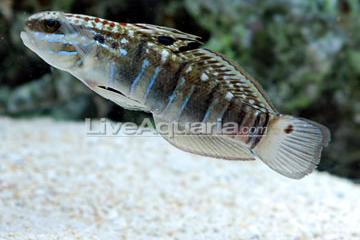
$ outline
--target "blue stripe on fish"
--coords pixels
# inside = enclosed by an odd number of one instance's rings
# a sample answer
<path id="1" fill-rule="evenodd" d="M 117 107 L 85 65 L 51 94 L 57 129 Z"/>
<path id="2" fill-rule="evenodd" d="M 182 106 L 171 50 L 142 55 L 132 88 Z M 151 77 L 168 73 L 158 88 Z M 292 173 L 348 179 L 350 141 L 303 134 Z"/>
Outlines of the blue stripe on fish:
<path id="1" fill-rule="evenodd" d="M 145 73 L 146 67 L 147 69 L 150 65 L 150 63 L 146 58 L 143 62 L 141 69 L 139 73 L 132 83 L 130 89 L 130 94 L 133 94 L 136 90 L 137 87 L 140 82 L 141 79 Z"/>
<path id="2" fill-rule="evenodd" d="M 224 108 L 223 106 L 222 110 L 219 113 L 216 120 L 216 123 L 218 130 L 221 126 L 221 124 L 223 120 L 223 117 L 230 104 L 228 101 L 227 104 Z"/>
<path id="3" fill-rule="evenodd" d="M 185 79 L 184 78 L 180 78 L 180 79 L 172 94 L 169 96 L 169 100 L 166 106 L 163 111 L 163 113 L 167 111 L 173 102 L 176 100 L 177 96 L 177 91 L 184 86 L 185 82 Z"/>
<path id="4" fill-rule="evenodd" d="M 115 80 L 117 72 L 117 69 L 115 63 L 111 63 L 110 66 L 110 76 L 108 80 L 108 86 L 106 87 L 113 87 L 113 84 Z"/>
<path id="5" fill-rule="evenodd" d="M 63 34 L 49 34 L 38 32 L 31 32 L 30 34 L 32 35 L 39 40 L 53 42 L 62 41 L 64 39 L 65 35 Z"/>
<path id="6" fill-rule="evenodd" d="M 50 51 L 51 54 L 55 54 L 61 56 L 74 56 L 78 55 L 78 52 L 76 51 Z"/>
<path id="7" fill-rule="evenodd" d="M 156 68 L 154 73 L 146 90 L 145 96 L 144 99 L 146 100 L 152 89 L 152 88 L 154 85 L 161 70 L 161 69 L 162 68 L 158 67 Z"/>
<path id="8" fill-rule="evenodd" d="M 70 39 L 74 37 L 77 37 L 77 35 L 72 35 L 74 36 L 69 35 L 59 34 L 49 34 L 37 32 L 33 32 L 35 33 L 31 33 L 35 39 L 42 41 L 45 41 L 49 43 L 57 43 L 70 44 L 72 45 L 77 44 L 81 44 L 77 41 L 68 40 L 66 39 Z"/>
<path id="9" fill-rule="evenodd" d="M 214 99 L 211 104 L 208 108 L 206 113 L 202 121 L 203 122 L 207 122 L 209 119 L 215 107 L 218 103 L 218 99 Z"/>
<path id="10" fill-rule="evenodd" d="M 180 109 L 177 116 L 179 119 L 180 117 L 188 103 L 190 99 L 192 94 L 193 94 L 195 88 L 193 87 L 195 86 L 192 86 L 189 93 L 185 98 L 182 103 L 180 107 Z"/>

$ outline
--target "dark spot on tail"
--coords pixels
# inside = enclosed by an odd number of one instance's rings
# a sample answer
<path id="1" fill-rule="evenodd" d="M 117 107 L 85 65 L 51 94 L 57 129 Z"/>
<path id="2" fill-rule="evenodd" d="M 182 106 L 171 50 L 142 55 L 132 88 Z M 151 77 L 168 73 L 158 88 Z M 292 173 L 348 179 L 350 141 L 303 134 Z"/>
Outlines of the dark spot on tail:
<path id="1" fill-rule="evenodd" d="M 294 130 L 293 125 L 289 125 L 284 131 L 286 134 L 289 134 L 293 132 Z"/>

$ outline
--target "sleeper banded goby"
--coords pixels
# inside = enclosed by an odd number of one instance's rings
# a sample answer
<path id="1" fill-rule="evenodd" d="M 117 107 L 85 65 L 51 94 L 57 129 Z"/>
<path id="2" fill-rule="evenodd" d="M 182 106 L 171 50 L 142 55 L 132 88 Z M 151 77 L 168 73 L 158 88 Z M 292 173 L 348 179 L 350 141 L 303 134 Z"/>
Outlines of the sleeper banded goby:
<path id="1" fill-rule="evenodd" d="M 85 15 L 56 12 L 42 12 L 32 16 L 27 20 L 25 28 L 21 35 L 24 44 L 52 66 L 68 72 L 80 80 L 93 91 L 127 109 L 144 111 L 152 113 L 156 126 L 176 124 L 182 129 L 182 134 L 162 135 L 165 139 L 175 146 L 187 152 L 221 159 L 242 160 L 261 160 L 271 168 L 285 176 L 298 179 L 312 172 L 319 163 L 322 149 L 330 141 L 330 134 L 327 128 L 317 123 L 305 119 L 279 114 L 259 84 L 237 65 L 220 54 L 204 48 L 200 38 L 174 29 L 146 24 L 137 24 L 119 23 Z M 212 125 L 216 131 L 200 131 L 184 127 L 189 123 Z M 226 132 L 222 131 L 230 123 L 236 125 L 235 131 Z M 243 129 L 253 129 L 244 133 Z"/>

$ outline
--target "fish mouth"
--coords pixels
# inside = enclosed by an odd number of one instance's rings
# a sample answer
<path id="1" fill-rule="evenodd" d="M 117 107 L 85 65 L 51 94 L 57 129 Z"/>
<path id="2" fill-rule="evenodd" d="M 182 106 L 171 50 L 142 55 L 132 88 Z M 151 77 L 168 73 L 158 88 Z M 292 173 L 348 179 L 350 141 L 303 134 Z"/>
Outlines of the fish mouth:
<path id="1" fill-rule="evenodd" d="M 25 31 L 23 31 L 20 33 L 20 37 L 25 46 L 29 48 L 34 51 L 34 46 L 35 48 L 36 43 L 33 37 L 29 36 L 31 35 L 31 32 L 27 29 L 25 27 Z"/>
<path id="2" fill-rule="evenodd" d="M 37 46 L 38 45 L 35 37 L 34 34 L 28 26 L 25 26 L 23 31 L 21 31 L 20 36 L 21 39 L 26 47 L 30 48 L 33 51 L 35 51 Z"/>
<path id="3" fill-rule="evenodd" d="M 22 31 L 20 34 L 20 37 L 24 43 L 27 42 L 28 42 L 28 35 L 26 31 Z"/>

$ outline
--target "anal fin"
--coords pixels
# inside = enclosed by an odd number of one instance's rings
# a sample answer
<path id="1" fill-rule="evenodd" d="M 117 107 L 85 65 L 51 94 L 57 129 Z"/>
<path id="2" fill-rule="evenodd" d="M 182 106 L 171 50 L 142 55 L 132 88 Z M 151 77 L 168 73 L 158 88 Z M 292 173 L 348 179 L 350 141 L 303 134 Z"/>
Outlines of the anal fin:
<path id="1" fill-rule="evenodd" d="M 251 153 L 240 141 L 233 139 L 229 136 L 221 135 L 197 135 L 188 133 L 190 134 L 182 134 L 178 135 L 174 134 L 162 134 L 163 137 L 170 143 L 176 147 L 184 151 L 204 156 L 223 159 L 232 160 L 255 160 L 254 156 Z M 164 124 L 169 124 L 168 127 L 172 123 L 167 121 L 159 117 L 154 116 L 155 125 L 158 127 Z M 161 133 L 163 131 L 158 131 Z"/>

